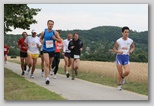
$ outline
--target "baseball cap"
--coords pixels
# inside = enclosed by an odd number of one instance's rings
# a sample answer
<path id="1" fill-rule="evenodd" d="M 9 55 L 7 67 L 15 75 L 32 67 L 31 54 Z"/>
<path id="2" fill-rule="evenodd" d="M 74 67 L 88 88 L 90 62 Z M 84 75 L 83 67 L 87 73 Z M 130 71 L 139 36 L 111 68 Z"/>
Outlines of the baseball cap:
<path id="1" fill-rule="evenodd" d="M 34 29 L 30 32 L 34 33 L 37 33 L 35 29 Z"/>

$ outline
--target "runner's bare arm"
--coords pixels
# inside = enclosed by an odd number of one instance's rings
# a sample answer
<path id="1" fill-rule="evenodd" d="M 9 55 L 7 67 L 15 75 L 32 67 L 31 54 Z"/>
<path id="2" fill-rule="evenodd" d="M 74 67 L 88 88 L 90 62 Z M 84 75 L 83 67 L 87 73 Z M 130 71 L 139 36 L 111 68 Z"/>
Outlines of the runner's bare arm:
<path id="1" fill-rule="evenodd" d="M 62 40 L 60 36 L 57 31 L 54 31 L 55 35 L 54 37 L 53 35 L 53 39 L 57 41 L 58 42 L 62 42 Z"/>
<path id="2" fill-rule="evenodd" d="M 117 42 L 116 42 L 113 48 L 113 51 L 118 54 L 123 54 L 123 52 L 122 51 L 118 51 L 117 49 L 119 45 Z"/>
<path id="3" fill-rule="evenodd" d="M 18 44 L 17 46 L 20 50 L 21 49 L 21 45 Z"/>
<path id="4" fill-rule="evenodd" d="M 43 37 L 44 39 L 44 31 L 42 31 L 40 37 L 40 41 L 42 45 L 44 42 Z"/>
<path id="5" fill-rule="evenodd" d="M 135 47 L 134 42 L 131 44 L 131 48 L 129 52 L 130 54 L 134 51 Z"/>

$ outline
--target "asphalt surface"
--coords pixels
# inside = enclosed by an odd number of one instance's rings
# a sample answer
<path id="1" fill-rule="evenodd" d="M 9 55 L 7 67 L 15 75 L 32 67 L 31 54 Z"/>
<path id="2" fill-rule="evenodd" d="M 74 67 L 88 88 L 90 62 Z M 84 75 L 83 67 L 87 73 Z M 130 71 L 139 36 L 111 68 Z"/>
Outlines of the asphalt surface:
<path id="1" fill-rule="evenodd" d="M 27 80 L 31 82 L 33 82 L 40 86 L 41 86 L 47 89 L 60 95 L 69 100 L 148 100 L 148 96 L 143 95 L 128 91 L 124 90 L 120 91 L 118 91 L 116 87 L 111 87 L 98 84 L 86 81 L 76 78 L 75 80 L 71 80 L 71 76 L 70 78 L 66 78 L 66 76 L 64 75 L 57 74 L 57 79 L 54 79 L 53 76 L 49 75 L 50 80 L 50 84 L 48 85 L 45 84 L 45 77 L 42 77 L 41 75 L 41 71 L 40 69 L 36 69 L 34 73 L 34 79 L 31 79 L 30 76 L 30 72 L 29 75 L 24 75 L 23 77 Z M 21 75 L 21 70 L 20 65 L 15 63 L 7 62 L 7 64 L 4 64 L 4 67 L 9 69 L 18 74 Z"/>

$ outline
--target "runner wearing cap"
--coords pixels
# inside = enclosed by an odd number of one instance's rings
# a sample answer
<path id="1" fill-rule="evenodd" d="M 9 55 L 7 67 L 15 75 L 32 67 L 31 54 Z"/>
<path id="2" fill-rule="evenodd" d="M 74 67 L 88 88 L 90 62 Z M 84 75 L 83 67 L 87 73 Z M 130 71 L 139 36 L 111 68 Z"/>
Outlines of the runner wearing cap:
<path id="1" fill-rule="evenodd" d="M 36 32 L 37 34 L 36 30 L 33 29 L 31 32 L 32 34 L 32 36 L 28 36 L 25 40 L 24 42 L 27 44 L 28 44 L 28 48 L 27 52 L 28 56 L 28 62 L 29 60 L 28 64 L 29 68 L 27 71 L 27 75 L 31 69 L 31 73 L 30 78 L 34 78 L 34 74 L 33 76 L 35 70 L 37 59 L 39 55 L 39 50 L 41 46 L 40 40 L 39 37 L 36 36 Z M 31 68 L 32 66 L 32 70 Z"/>

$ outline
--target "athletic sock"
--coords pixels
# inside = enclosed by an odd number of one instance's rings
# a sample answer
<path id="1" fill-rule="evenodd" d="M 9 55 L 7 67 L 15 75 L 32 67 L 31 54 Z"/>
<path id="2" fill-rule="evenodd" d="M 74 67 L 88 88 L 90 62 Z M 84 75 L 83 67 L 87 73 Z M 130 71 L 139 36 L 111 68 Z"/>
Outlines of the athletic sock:
<path id="1" fill-rule="evenodd" d="M 42 72 L 44 72 L 44 69 L 42 69 Z"/>

